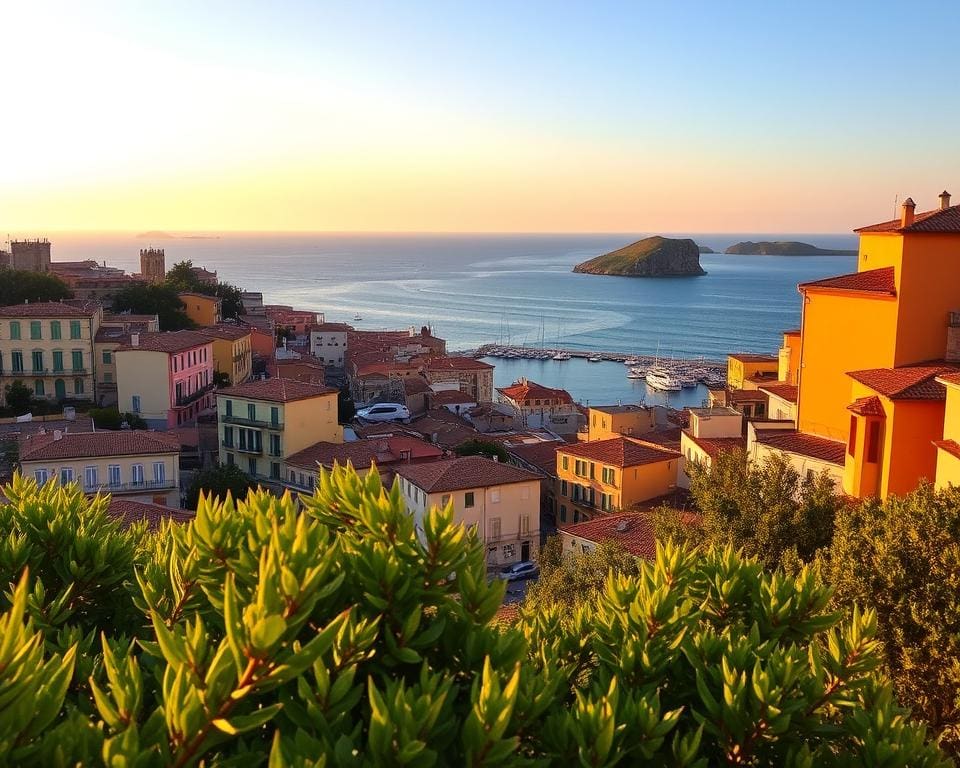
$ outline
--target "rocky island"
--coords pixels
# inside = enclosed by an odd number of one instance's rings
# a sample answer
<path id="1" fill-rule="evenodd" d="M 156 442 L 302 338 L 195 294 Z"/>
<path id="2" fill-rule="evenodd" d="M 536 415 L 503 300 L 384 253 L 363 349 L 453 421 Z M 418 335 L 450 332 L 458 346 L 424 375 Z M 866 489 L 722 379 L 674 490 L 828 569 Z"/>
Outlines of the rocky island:
<path id="1" fill-rule="evenodd" d="M 727 248 L 723 253 L 727 254 L 748 255 L 816 256 L 835 255 L 857 255 L 857 250 L 831 249 L 822 249 L 807 243 L 795 241 L 762 241 L 758 242 L 746 241 L 737 243 Z"/>
<path id="2" fill-rule="evenodd" d="M 638 241 L 619 249 L 576 265 L 573 271 L 590 274 L 644 277 L 697 276 L 706 274 L 699 262 L 699 247 L 692 239 L 675 239 L 653 236 Z"/>

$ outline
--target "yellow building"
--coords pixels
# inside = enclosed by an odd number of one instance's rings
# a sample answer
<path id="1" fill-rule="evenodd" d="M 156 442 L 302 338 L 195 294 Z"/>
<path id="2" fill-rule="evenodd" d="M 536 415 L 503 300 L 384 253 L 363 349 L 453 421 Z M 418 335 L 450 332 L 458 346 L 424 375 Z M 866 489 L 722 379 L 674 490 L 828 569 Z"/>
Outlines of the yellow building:
<path id="1" fill-rule="evenodd" d="M 182 292 L 178 294 L 185 307 L 184 311 L 189 319 L 199 326 L 214 326 L 220 323 L 222 319 L 221 306 L 221 300 L 214 296 L 191 292 Z"/>
<path id="2" fill-rule="evenodd" d="M 682 487 L 689 487 L 689 476 L 687 468 L 694 463 L 710 469 L 714 460 L 722 453 L 745 449 L 746 443 L 742 433 L 743 427 L 743 414 L 733 407 L 689 408 L 690 426 L 681 432 L 681 443 L 682 465 L 678 474 L 678 484 Z"/>
<path id="3" fill-rule="evenodd" d="M 655 413 L 654 409 L 639 405 L 616 405 L 612 406 L 597 406 L 588 408 L 587 423 L 587 441 L 605 440 L 621 436 L 636 436 L 653 431 L 656 427 Z"/>
<path id="4" fill-rule="evenodd" d="M 477 456 L 470 456 L 449 460 L 397 465 L 396 472 L 408 511 L 413 515 L 418 530 L 423 531 L 423 517 L 429 509 L 452 503 L 456 522 L 475 528 L 486 549 L 488 566 L 495 567 L 533 559 L 539 550 L 540 534 L 540 476 L 523 469 Z"/>
<path id="5" fill-rule="evenodd" d="M 41 484 L 56 477 L 62 484 L 78 482 L 87 494 L 108 493 L 113 496 L 173 507 L 180 507 L 179 442 L 174 436 L 159 432 L 137 431 L 103 431 L 83 433 L 71 433 L 58 431 L 36 434 L 23 440 L 20 447 L 20 467 L 22 473 L 33 477 Z"/>
<path id="6" fill-rule="evenodd" d="M 940 377 L 936 380 L 946 387 L 946 403 L 942 439 L 935 441 L 934 445 L 937 449 L 936 486 L 939 489 L 951 486 L 960 487 L 960 374 L 955 373 Z"/>
<path id="7" fill-rule="evenodd" d="M 278 483 L 286 476 L 285 459 L 318 442 L 343 443 L 343 430 L 338 421 L 338 389 L 292 380 L 275 378 L 248 382 L 216 392 L 220 464 L 237 464 L 253 478 Z"/>
<path id="8" fill-rule="evenodd" d="M 779 356 L 751 354 L 728 354 L 727 384 L 730 389 L 755 389 L 762 384 L 777 381 L 780 363 Z"/>
<path id="9" fill-rule="evenodd" d="M 777 382 L 773 384 L 759 386 L 758 392 L 767 396 L 767 404 L 766 408 L 767 418 L 774 420 L 796 422 L 796 416 L 798 393 L 798 388 L 794 385 L 783 382 Z"/>
<path id="10" fill-rule="evenodd" d="M 101 306 L 93 303 L 37 302 L 0 307 L 0 389 L 19 380 L 33 392 L 34 397 L 60 401 L 69 399 L 96 400 L 97 362 L 94 352 L 94 341 L 103 316 Z"/>
<path id="11" fill-rule="evenodd" d="M 801 329 L 791 329 L 783 333 L 783 343 L 778 353 L 778 382 L 795 386 L 798 381 L 798 369 L 800 353 Z"/>
<path id="12" fill-rule="evenodd" d="M 212 343 L 214 364 L 215 369 L 218 373 L 226 375 L 230 384 L 238 384 L 246 382 L 250 378 L 252 371 L 252 351 L 251 332 L 249 328 L 222 324 L 217 326 L 201 328 L 197 331 L 210 338 Z"/>
<path id="13" fill-rule="evenodd" d="M 627 510 L 635 505 L 671 493 L 677 486 L 681 453 L 652 444 L 620 436 L 609 439 L 560 445 L 557 450 L 557 476 L 560 483 L 560 490 L 558 522 L 579 522 L 599 515 Z"/>
<path id="14" fill-rule="evenodd" d="M 117 349 L 130 343 L 132 333 L 154 333 L 159 331 L 158 315 L 104 314 L 101 324 L 95 336 L 94 350 L 97 398 L 97 402 L 104 405 L 117 403 L 117 380 L 116 363 L 114 355 Z"/>

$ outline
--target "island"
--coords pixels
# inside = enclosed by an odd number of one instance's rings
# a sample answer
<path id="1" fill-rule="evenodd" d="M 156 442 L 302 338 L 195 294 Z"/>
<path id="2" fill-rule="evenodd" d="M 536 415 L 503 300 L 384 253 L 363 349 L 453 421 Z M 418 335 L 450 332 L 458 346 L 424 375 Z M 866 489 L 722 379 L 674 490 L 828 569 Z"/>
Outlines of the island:
<path id="1" fill-rule="evenodd" d="M 763 241 L 757 242 L 745 241 L 734 244 L 724 251 L 725 254 L 750 255 L 812 256 L 841 255 L 857 255 L 858 250 L 832 249 L 819 248 L 810 244 L 796 241 Z"/>
<path id="2" fill-rule="evenodd" d="M 702 245 L 698 245 L 698 249 L 700 254 L 714 254 L 717 252 L 708 246 Z"/>
<path id="3" fill-rule="evenodd" d="M 580 273 L 637 277 L 654 277 L 697 276 L 706 274 L 699 263 L 699 248 L 692 239 L 674 239 L 657 236 L 653 236 L 638 241 L 611 252 L 576 265 L 573 271 Z"/>
<path id="4" fill-rule="evenodd" d="M 220 235 L 191 235 L 185 234 L 181 235 L 177 235 L 162 231 L 149 231 L 137 235 L 137 239 L 149 239 L 153 240 L 172 239 L 210 240 L 216 239 L 220 239 Z"/>

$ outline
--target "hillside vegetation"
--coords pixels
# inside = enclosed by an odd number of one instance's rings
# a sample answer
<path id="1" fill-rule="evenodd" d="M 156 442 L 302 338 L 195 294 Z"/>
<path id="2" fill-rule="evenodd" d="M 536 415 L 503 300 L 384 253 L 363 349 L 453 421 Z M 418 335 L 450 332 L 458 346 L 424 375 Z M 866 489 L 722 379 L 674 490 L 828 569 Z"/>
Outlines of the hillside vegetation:
<path id="1" fill-rule="evenodd" d="M 573 271 L 582 273 L 642 277 L 693 276 L 706 274 L 699 262 L 700 249 L 692 239 L 675 239 L 653 236 L 635 242 L 617 250 L 576 265 Z"/>

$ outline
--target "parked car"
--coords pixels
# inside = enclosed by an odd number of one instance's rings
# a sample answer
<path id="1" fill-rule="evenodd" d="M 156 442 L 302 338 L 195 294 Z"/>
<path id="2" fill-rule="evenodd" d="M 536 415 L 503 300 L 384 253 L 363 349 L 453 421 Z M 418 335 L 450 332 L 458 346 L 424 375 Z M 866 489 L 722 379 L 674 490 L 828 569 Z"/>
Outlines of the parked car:
<path id="1" fill-rule="evenodd" d="M 500 578 L 507 581 L 512 581 L 526 579 L 534 577 L 539 574 L 539 569 L 536 563 L 529 561 L 521 561 L 510 566 L 502 570 L 499 575 Z"/>
<path id="2" fill-rule="evenodd" d="M 410 417 L 409 409 L 404 405 L 393 403 L 382 403 L 359 409 L 356 413 L 356 417 L 361 420 L 371 422 L 409 421 Z"/>

